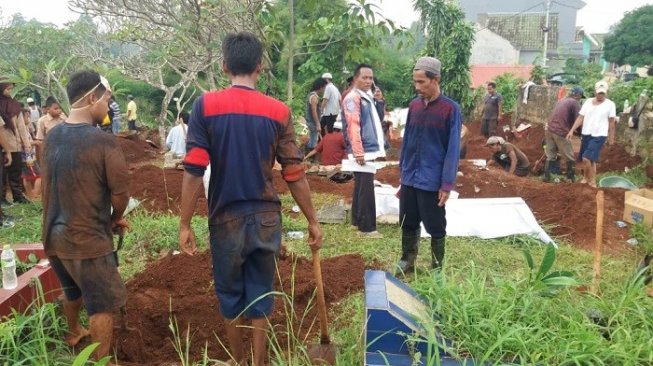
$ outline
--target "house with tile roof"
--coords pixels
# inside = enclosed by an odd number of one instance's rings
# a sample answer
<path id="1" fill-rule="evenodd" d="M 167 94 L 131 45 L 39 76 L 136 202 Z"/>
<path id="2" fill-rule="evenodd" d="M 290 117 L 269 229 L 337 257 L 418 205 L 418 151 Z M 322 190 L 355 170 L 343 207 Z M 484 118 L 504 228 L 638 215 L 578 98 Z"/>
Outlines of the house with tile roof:
<path id="1" fill-rule="evenodd" d="M 566 0 L 562 2 L 553 1 L 551 5 L 548 30 L 546 26 L 545 2 L 541 0 L 503 0 L 499 1 L 477 0 L 459 0 L 460 7 L 465 13 L 466 19 L 479 24 L 479 32 L 487 29 L 508 41 L 519 53 L 518 64 L 531 64 L 542 56 L 544 41 L 544 31 L 548 31 L 547 54 L 548 64 L 554 67 L 561 67 L 566 58 L 572 57 L 583 58 L 583 43 L 576 40 L 576 18 L 578 10 L 585 6 L 585 2 L 578 0 Z M 493 60 L 480 60 L 480 63 L 489 63 Z"/>

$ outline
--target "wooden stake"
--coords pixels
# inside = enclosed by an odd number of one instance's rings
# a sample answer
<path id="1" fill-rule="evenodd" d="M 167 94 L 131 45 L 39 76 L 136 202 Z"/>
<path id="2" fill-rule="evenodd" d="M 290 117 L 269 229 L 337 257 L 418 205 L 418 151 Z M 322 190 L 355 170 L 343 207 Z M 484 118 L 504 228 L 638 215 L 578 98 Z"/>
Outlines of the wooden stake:
<path id="1" fill-rule="evenodd" d="M 596 197 L 597 208 L 596 219 L 596 237 L 593 255 L 594 253 L 593 272 L 593 277 L 591 289 L 591 293 L 598 296 L 601 276 L 601 261 L 602 253 L 603 231 L 604 207 L 604 191 L 598 190 Z"/>

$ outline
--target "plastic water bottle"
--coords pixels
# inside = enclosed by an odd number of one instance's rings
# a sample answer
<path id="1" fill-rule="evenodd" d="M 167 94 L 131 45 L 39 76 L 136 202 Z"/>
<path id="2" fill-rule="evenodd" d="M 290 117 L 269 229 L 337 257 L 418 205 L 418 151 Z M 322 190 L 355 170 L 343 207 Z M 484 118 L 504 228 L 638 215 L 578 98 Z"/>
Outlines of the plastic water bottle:
<path id="1" fill-rule="evenodd" d="M 3 289 L 9 290 L 13 289 L 17 287 L 17 282 L 16 265 L 15 254 L 9 245 L 4 245 L 1 256 L 2 278 Z"/>

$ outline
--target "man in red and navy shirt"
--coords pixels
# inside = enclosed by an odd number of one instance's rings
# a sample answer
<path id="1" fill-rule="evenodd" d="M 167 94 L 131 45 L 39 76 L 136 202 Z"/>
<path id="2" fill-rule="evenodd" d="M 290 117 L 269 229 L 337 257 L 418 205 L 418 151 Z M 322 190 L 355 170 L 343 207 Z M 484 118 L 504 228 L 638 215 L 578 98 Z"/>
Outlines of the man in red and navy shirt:
<path id="1" fill-rule="evenodd" d="M 441 61 L 432 57 L 421 57 L 416 63 L 413 74 L 413 82 L 419 96 L 410 103 L 400 158 L 401 187 L 400 192 L 400 221 L 402 225 L 402 255 L 398 265 L 398 275 L 413 271 L 420 238 L 420 221 L 431 236 L 431 265 L 433 269 L 441 269 L 444 261 L 445 250 L 446 218 L 445 204 L 455 184 L 460 152 L 460 138 L 462 119 L 459 104 L 440 93 L 440 77 Z"/>
<path id="2" fill-rule="evenodd" d="M 308 220 L 308 243 L 313 250 L 320 247 L 322 238 L 310 197 L 310 190 L 304 175 L 302 154 L 296 145 L 289 107 L 254 90 L 260 73 L 263 48 L 259 40 L 251 33 L 228 34 L 223 41 L 223 70 L 231 79 L 231 87 L 222 91 L 206 93 L 195 101 L 188 129 L 187 154 L 184 160 L 185 172 L 183 180 L 179 246 L 184 253 L 192 255 L 196 250 L 195 236 L 190 224 L 198 198 L 202 190 L 202 177 L 207 166 L 211 163 L 211 173 L 208 193 L 210 242 L 215 288 L 222 316 L 227 319 L 225 324 L 233 360 L 242 365 L 247 364 L 243 333 L 243 316 L 252 320 L 253 365 L 263 366 L 265 361 L 268 324 L 266 318 L 272 314 L 273 299 L 270 295 L 275 272 L 275 259 L 281 245 L 281 205 L 273 184 L 272 168 L 276 159 L 282 166 L 282 174 L 295 200 Z"/>

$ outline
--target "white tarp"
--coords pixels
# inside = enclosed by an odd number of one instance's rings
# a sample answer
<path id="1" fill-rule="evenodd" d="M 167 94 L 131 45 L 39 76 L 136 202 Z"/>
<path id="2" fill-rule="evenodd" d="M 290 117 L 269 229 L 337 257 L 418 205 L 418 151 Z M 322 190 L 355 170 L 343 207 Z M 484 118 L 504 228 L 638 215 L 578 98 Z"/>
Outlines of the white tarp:
<path id="1" fill-rule="evenodd" d="M 545 243 L 556 244 L 539 225 L 532 212 L 524 200 L 520 197 L 498 198 L 456 199 L 457 193 L 452 191 L 452 199 L 448 200 L 446 206 L 447 236 L 474 236 L 487 239 L 504 237 L 521 234 L 527 234 L 537 238 Z M 399 200 L 395 195 L 398 189 L 387 185 L 375 187 L 377 218 L 383 217 L 383 222 L 393 221 L 398 223 L 399 205 Z M 422 228 L 422 237 L 429 237 L 428 233 Z M 389 216 L 393 216 L 396 220 L 388 220 Z"/>

